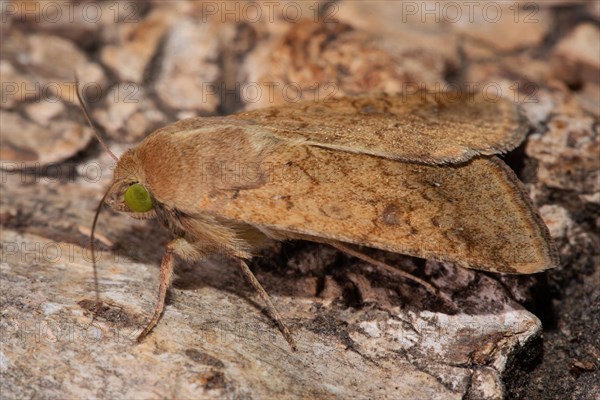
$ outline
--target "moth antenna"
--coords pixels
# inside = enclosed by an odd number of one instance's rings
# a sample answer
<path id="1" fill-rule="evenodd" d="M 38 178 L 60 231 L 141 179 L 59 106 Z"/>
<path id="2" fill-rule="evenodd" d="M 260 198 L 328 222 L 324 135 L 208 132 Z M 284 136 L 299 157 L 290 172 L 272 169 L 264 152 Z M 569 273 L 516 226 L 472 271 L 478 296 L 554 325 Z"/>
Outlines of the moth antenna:
<path id="1" fill-rule="evenodd" d="M 107 153 L 118 163 L 118 157 L 112 152 L 104 141 L 101 137 L 98 131 L 92 121 L 88 111 L 85 104 L 81 96 L 79 88 L 79 82 L 78 77 L 76 72 L 75 75 L 75 83 L 76 93 L 80 106 L 85 117 L 89 125 L 94 132 L 96 137 Z"/>
<path id="2" fill-rule="evenodd" d="M 95 250 L 95 230 L 100 212 L 103 205 L 110 191 L 114 185 L 114 184 L 107 189 L 97 207 L 93 221 L 91 231 L 90 240 L 90 244 L 92 260 L 93 269 L 94 285 L 96 305 L 96 312 L 98 313 L 101 309 L 101 304 L 99 290 L 98 277 L 96 261 Z"/>

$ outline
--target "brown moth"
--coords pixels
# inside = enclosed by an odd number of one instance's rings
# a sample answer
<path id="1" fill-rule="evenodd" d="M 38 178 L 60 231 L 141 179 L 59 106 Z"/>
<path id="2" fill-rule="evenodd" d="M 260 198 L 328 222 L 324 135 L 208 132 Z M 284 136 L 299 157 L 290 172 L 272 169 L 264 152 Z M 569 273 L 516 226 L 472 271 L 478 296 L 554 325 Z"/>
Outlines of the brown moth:
<path id="1" fill-rule="evenodd" d="M 295 349 L 295 342 L 268 296 L 245 262 L 275 240 L 302 239 L 329 244 L 351 255 L 403 275 L 449 302 L 448 298 L 427 283 L 358 252 L 352 245 L 366 246 L 408 255 L 458 263 L 463 267 L 514 274 L 531 274 L 557 265 L 557 256 L 547 229 L 515 174 L 494 154 L 510 151 L 523 141 L 527 131 L 517 105 L 502 99 L 492 102 L 480 95 L 420 93 L 337 98 L 324 103 L 301 102 L 223 117 L 190 118 L 157 130 L 118 159 L 113 179 L 94 218 L 94 229 L 104 199 L 112 208 L 138 218 L 157 218 L 175 237 L 166 247 L 161 267 L 159 298 L 152 318 L 138 339 L 145 337 L 159 321 L 174 267 L 173 255 L 190 261 L 218 251 L 236 259 L 244 274 L 260 294 L 287 341 Z"/>

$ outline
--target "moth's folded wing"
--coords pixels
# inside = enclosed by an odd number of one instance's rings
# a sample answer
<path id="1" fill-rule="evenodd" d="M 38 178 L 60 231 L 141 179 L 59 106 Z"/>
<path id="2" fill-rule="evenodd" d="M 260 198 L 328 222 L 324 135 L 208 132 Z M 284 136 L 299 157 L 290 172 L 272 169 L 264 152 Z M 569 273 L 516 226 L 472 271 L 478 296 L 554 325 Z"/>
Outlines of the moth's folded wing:
<path id="1" fill-rule="evenodd" d="M 322 102 L 305 101 L 236 114 L 234 118 L 248 120 L 263 127 L 278 138 L 357 153 L 365 153 L 394 159 L 432 164 L 446 164 L 466 161 L 477 155 L 488 155 L 506 152 L 516 147 L 525 138 L 527 127 L 517 105 L 501 98 L 492 98 L 481 95 L 442 93 L 437 94 L 421 92 L 416 94 L 384 95 L 333 98 Z"/>
<path id="2" fill-rule="evenodd" d="M 360 154 L 353 154 L 309 146 L 296 146 L 270 156 L 263 162 L 269 178 L 246 189 L 223 189 L 197 201 L 201 211 L 216 214 L 228 219 L 248 223 L 268 232 L 296 234 L 368 246 L 419 257 L 453 261 L 467 267 L 509 273 L 532 273 L 556 266 L 557 259 L 546 227 L 531 203 L 521 184 L 510 170 L 497 158 L 478 158 L 462 165 L 441 167 L 413 164 Z"/>

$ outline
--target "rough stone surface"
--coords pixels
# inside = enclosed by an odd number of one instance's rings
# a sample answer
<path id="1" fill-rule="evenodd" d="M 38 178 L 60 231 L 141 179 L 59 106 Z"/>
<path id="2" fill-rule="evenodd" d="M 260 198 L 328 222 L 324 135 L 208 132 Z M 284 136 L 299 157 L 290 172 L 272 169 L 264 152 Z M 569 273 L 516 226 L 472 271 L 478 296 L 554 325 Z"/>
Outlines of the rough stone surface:
<path id="1" fill-rule="evenodd" d="M 118 141 L 129 142 L 138 142 L 148 133 L 170 122 L 166 115 L 157 107 L 155 102 L 143 87 L 134 83 L 129 82 L 119 84 L 111 88 L 103 100 L 102 106 L 96 107 L 93 114 L 97 122 L 105 131 L 110 137 Z"/>
<path id="2" fill-rule="evenodd" d="M 292 354 L 287 344 L 261 313 L 255 297 L 232 266 L 222 259 L 211 259 L 193 268 L 185 268 L 175 283 L 165 315 L 153 335 L 142 344 L 136 344 L 134 339 L 152 307 L 155 294 L 157 265 L 122 256 L 117 260 L 107 252 L 100 253 L 101 288 L 103 299 L 109 305 L 94 322 L 89 311 L 93 304 L 89 251 L 74 243 L 3 230 L 3 348 L 3 393 L 34 396 L 42 390 L 45 398 L 86 397 L 153 398 L 160 393 L 180 397 L 306 397 L 317 398 L 340 397 L 461 398 L 467 393 L 487 393 L 491 399 L 502 394 L 501 373 L 506 367 L 509 355 L 539 337 L 541 327 L 537 318 L 517 305 L 492 314 L 449 316 L 438 312 L 401 309 L 400 304 L 390 307 L 366 307 L 356 310 L 313 295 L 304 297 L 285 289 L 274 290 L 285 277 L 259 277 L 274 295 L 274 299 L 292 327 L 300 349 Z M 30 351 L 35 351 L 37 362 L 31 363 Z M 111 222 L 112 234 L 120 230 Z"/>
<path id="3" fill-rule="evenodd" d="M 0 60 L 0 82 L 2 82 L 2 107 L 9 110 L 21 102 L 28 101 L 28 96 L 35 99 L 35 97 L 32 93 L 36 94 L 35 85 L 31 77 L 17 71 L 12 63 L 8 60 Z"/>
<path id="4" fill-rule="evenodd" d="M 102 50 L 101 56 L 103 63 L 109 67 L 117 75 L 120 80 L 141 83 L 143 82 L 145 72 L 149 66 L 150 61 L 159 47 L 158 45 L 167 31 L 174 23 L 174 15 L 170 13 L 166 13 L 161 9 L 156 9 L 138 24 L 127 24 L 118 32 L 119 36 L 117 43 L 113 45 L 105 46 Z"/>
<path id="5" fill-rule="evenodd" d="M 396 35 L 395 40 L 390 40 L 355 29 L 350 25 L 342 22 L 332 24 L 307 20 L 295 25 L 282 37 L 276 37 L 266 43 L 262 48 L 248 56 L 244 66 L 249 82 L 257 82 L 245 92 L 247 110 L 303 100 L 326 100 L 338 96 L 371 92 L 398 93 L 409 89 L 413 90 L 443 82 L 443 74 L 448 58 L 436 52 L 430 43 L 423 48 L 423 42 L 434 41 L 428 36 L 417 42 L 413 41 L 415 34 Z M 365 57 L 356 58 L 358 51 Z M 414 43 L 410 47 L 405 43 Z"/>
<path id="6" fill-rule="evenodd" d="M 218 81 L 220 73 L 217 62 L 219 47 L 219 40 L 213 37 L 220 33 L 212 23 L 199 24 L 190 19 L 179 20 L 176 25 L 168 34 L 163 52 L 163 57 L 156 83 L 156 90 L 159 97 L 168 107 L 186 110 L 195 110 L 214 113 L 219 101 L 220 88 L 213 84 Z M 197 43 L 205 43 L 198 47 Z M 207 38 L 214 38 L 208 41 Z"/>
<path id="7" fill-rule="evenodd" d="M 79 123 L 65 119 L 59 119 L 53 122 L 51 127 L 39 125 L 23 117 L 16 112 L 0 111 L 0 117 L 2 121 L 2 129 L 0 157 L 2 168 L 11 170 L 20 169 L 42 167 L 52 163 L 57 163 L 65 160 L 75 155 L 86 147 L 92 137 L 92 133 L 90 129 Z M 37 109 L 39 118 L 43 120 L 48 116 L 44 116 L 44 111 L 50 109 L 53 114 L 55 106 L 46 103 Z M 27 109 L 31 110 L 32 105 Z"/>
<path id="8" fill-rule="evenodd" d="M 589 117 L 573 117 L 561 115 L 553 118 L 547 123 L 548 131 L 543 134 L 536 134 L 531 136 L 526 148 L 527 153 L 539 161 L 537 175 L 539 181 L 550 187 L 561 189 L 578 189 L 581 195 L 591 194 L 600 192 L 600 145 L 600 138 L 597 121 Z"/>
<path id="9" fill-rule="evenodd" d="M 477 4 L 471 21 L 467 7 L 458 21 L 446 3 L 334 2 L 247 3 L 225 2 L 80 2 L 74 5 L 72 19 L 65 8 L 60 17 L 50 5 L 62 2 L 30 2 L 11 2 L 1 26 L 0 78 L 2 82 L 0 212 L 0 390 L 3 398 L 442 398 L 495 399 L 598 398 L 600 276 L 599 108 L 598 1 L 501 3 L 503 16 L 496 24 L 489 21 L 495 10 Z M 99 146 L 89 146 L 92 135 L 75 103 L 72 72 L 77 69 L 91 113 L 117 156 L 160 125 L 191 115 L 217 115 L 294 100 L 296 87 L 304 98 L 378 91 L 398 92 L 414 85 L 432 90 L 461 89 L 475 83 L 521 104 L 531 131 L 525 143 L 504 158 L 522 179 L 548 227 L 561 255 L 561 266 L 537 276 L 506 276 L 476 272 L 451 265 L 365 249 L 369 254 L 426 280 L 453 298 L 461 312 L 449 314 L 420 287 L 323 246 L 304 242 L 286 242 L 267 250 L 250 265 L 275 302 L 300 345 L 294 354 L 262 309 L 263 305 L 229 260 L 217 255 L 193 264 L 177 261 L 176 275 L 162 320 L 145 342 L 138 344 L 133 340 L 151 314 L 156 296 L 162 248 L 170 238 L 154 221 L 135 221 L 103 209 L 97 228 L 101 296 L 107 306 L 96 313 L 88 242 L 95 207 L 111 180 L 113 161 Z M 271 98 L 266 83 L 276 88 Z"/>
<path id="10" fill-rule="evenodd" d="M 567 78 L 571 78 L 579 84 L 588 83 L 600 84 L 600 60 L 594 50 L 600 48 L 600 29 L 597 25 L 589 23 L 585 23 L 579 25 L 566 37 L 558 43 L 555 49 L 555 56 L 554 63 L 556 68 L 561 70 L 556 72 Z"/>
<path id="11" fill-rule="evenodd" d="M 20 61 L 38 80 L 40 91 L 40 96 L 55 96 L 63 100 L 75 103 L 76 99 L 74 89 L 74 76 L 77 72 L 83 87 L 92 85 L 101 89 L 105 88 L 106 84 L 104 73 L 99 65 L 89 61 L 86 55 L 71 42 L 60 37 L 41 34 L 34 34 L 27 37 L 28 51 L 21 54 L 26 54 Z"/>
<path id="12" fill-rule="evenodd" d="M 550 14 L 548 10 L 532 2 L 529 7 L 519 7 L 518 3 L 506 2 L 491 2 L 489 3 L 474 3 L 468 13 L 457 13 L 448 6 L 445 13 L 442 8 L 441 13 L 452 28 L 456 30 L 458 34 L 464 35 L 474 48 L 491 48 L 491 52 L 508 52 L 531 47 L 537 47 L 541 45 L 551 26 Z"/>

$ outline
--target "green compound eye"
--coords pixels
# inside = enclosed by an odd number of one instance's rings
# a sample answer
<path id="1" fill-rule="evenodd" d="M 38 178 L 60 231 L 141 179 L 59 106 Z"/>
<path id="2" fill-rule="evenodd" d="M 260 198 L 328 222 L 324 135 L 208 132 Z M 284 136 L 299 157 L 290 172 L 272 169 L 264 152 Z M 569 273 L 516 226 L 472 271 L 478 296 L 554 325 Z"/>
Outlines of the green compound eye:
<path id="1" fill-rule="evenodd" d="M 125 203 L 130 210 L 136 212 L 147 212 L 153 208 L 152 201 L 148 192 L 141 184 L 137 183 L 132 185 L 125 191 L 124 198 Z"/>

